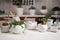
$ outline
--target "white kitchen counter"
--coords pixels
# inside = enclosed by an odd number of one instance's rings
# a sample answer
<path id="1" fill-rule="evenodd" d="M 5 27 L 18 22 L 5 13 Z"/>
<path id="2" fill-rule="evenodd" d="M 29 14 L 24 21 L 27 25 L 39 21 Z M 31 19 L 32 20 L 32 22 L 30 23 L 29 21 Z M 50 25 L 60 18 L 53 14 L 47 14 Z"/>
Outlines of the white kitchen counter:
<path id="1" fill-rule="evenodd" d="M 5 33 L 0 33 L 0 40 L 60 40 L 60 31 L 56 32 L 57 33 L 49 32 L 40 32 L 28 30 L 26 30 L 25 33 L 21 34 L 17 34 Z"/>

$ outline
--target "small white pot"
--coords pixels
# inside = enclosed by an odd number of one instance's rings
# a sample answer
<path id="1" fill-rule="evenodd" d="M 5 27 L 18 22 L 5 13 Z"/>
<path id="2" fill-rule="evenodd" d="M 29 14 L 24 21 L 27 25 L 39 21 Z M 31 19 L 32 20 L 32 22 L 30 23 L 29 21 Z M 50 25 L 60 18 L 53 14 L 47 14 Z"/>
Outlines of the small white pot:
<path id="1" fill-rule="evenodd" d="M 38 31 L 45 32 L 48 30 L 48 26 L 47 25 L 39 24 L 38 25 L 36 28 Z"/>
<path id="2" fill-rule="evenodd" d="M 49 28 L 53 25 L 53 19 L 48 19 L 47 23 L 46 23 Z"/>
<path id="3" fill-rule="evenodd" d="M 10 25 L 5 25 L 7 26 L 1 26 L 1 32 L 5 33 L 9 32 Z"/>
<path id="4" fill-rule="evenodd" d="M 39 11 L 43 14 L 47 14 L 48 10 L 47 9 L 43 10 L 42 9 Z"/>
<path id="5" fill-rule="evenodd" d="M 42 26 L 44 30 L 45 33 L 48 29 L 48 26 L 46 25 L 42 25 Z"/>
<path id="6" fill-rule="evenodd" d="M 58 26 L 56 25 L 52 25 L 50 29 L 50 31 L 55 32 L 59 31 L 58 30 Z"/>
<path id="7" fill-rule="evenodd" d="M 17 33 L 15 34 L 20 33 L 22 33 L 24 31 L 25 27 L 24 23 L 23 25 L 21 25 L 20 27 L 20 25 L 16 25 L 15 29 L 13 24 L 11 28 L 10 31 L 12 33 Z M 21 26 L 22 26 L 24 27 L 22 28 Z"/>
<path id="8" fill-rule="evenodd" d="M 23 8 L 17 8 L 17 14 L 18 16 L 23 15 Z"/>
<path id="9" fill-rule="evenodd" d="M 35 9 L 30 9 L 30 15 L 35 15 Z"/>
<path id="10" fill-rule="evenodd" d="M 59 12 L 60 11 L 54 11 L 54 13 L 56 16 Z"/>

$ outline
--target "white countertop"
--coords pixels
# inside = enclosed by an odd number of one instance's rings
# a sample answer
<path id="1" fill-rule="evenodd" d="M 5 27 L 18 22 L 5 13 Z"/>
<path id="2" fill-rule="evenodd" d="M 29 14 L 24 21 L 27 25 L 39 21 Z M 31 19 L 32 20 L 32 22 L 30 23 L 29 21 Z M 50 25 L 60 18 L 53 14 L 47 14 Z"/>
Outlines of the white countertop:
<path id="1" fill-rule="evenodd" d="M 30 30 L 26 30 L 25 33 L 21 34 L 17 34 L 5 33 L 0 33 L 0 40 L 60 40 L 60 31 L 56 32 L 57 33 L 49 32 L 39 32 Z"/>

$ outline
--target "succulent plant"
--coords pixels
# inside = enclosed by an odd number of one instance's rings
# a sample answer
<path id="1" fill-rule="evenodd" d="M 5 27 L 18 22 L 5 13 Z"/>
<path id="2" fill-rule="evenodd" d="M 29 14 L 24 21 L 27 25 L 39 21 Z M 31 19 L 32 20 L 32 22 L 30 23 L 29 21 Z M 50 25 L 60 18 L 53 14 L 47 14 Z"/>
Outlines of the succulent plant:
<path id="1" fill-rule="evenodd" d="M 41 8 L 42 9 L 46 9 L 46 6 L 43 5 Z"/>
<path id="2" fill-rule="evenodd" d="M 45 13 L 45 18 L 47 19 L 51 18 L 52 14 L 51 13 L 47 13 L 46 15 Z"/>
<path id="3" fill-rule="evenodd" d="M 32 6 L 28 9 L 37 9 L 33 6 Z"/>
<path id="4" fill-rule="evenodd" d="M 23 28 L 21 25 L 25 23 L 23 21 L 19 21 L 13 20 L 15 21 L 11 22 L 11 25 L 14 25 L 14 27 L 17 25 L 19 25 Z"/>
<path id="5" fill-rule="evenodd" d="M 15 5 L 19 7 L 21 7 L 22 3 L 22 0 L 13 0 L 12 3 L 13 1 L 13 5 Z"/>
<path id="6" fill-rule="evenodd" d="M 52 8 L 52 11 L 60 11 L 60 9 L 57 5 L 57 7 Z"/>

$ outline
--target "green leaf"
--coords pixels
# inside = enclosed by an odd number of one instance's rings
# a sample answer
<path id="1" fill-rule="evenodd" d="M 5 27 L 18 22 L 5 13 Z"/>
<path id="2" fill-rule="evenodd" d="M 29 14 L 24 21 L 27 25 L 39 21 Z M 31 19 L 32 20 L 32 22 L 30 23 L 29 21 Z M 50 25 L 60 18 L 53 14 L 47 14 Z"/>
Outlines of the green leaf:
<path id="1" fill-rule="evenodd" d="M 22 21 L 18 21 L 14 20 L 11 24 L 15 26 L 18 25 L 22 26 L 21 25 L 25 23 Z"/>

